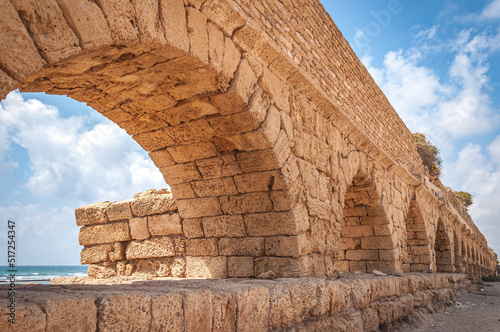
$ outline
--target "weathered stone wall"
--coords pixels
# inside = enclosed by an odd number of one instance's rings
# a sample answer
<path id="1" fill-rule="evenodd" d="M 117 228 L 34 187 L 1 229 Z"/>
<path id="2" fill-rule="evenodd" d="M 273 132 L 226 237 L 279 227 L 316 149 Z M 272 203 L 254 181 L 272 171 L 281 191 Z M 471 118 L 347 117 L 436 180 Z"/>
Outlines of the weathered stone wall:
<path id="1" fill-rule="evenodd" d="M 271 270 L 280 276 L 331 276 L 335 269 L 350 272 L 377 269 L 390 273 L 409 271 L 467 272 L 472 279 L 494 270 L 493 254 L 463 207 L 459 207 L 442 185 L 429 182 L 409 132 L 318 1 L 270 1 L 188 0 L 134 1 L 0 0 L 3 17 L 0 23 L 0 96 L 14 89 L 62 94 L 86 103 L 127 131 L 149 154 L 171 188 L 177 210 L 156 211 L 146 204 L 138 215 L 131 207 L 131 214 L 117 218 L 105 203 L 78 211 L 77 219 L 82 228 L 83 262 L 92 263 L 91 274 L 102 276 L 137 273 L 189 275 L 189 260 L 205 264 L 202 276 L 217 276 L 224 265 L 228 275 L 257 275 Z M 151 225 L 163 217 L 160 228 L 181 224 L 183 234 L 173 234 L 171 229 L 152 235 Z M 103 219 L 79 217 L 102 207 Z M 161 257 L 146 256 L 159 250 L 163 250 Z"/>
<path id="2" fill-rule="evenodd" d="M 204 331 L 287 331 L 291 330 L 310 331 L 374 331 L 391 328 L 415 312 L 427 312 L 444 307 L 447 301 L 454 300 L 464 292 L 470 290 L 470 281 L 460 274 L 422 274 L 399 277 L 343 278 L 336 280 L 315 279 L 311 278 L 264 280 L 201 280 L 145 281 L 119 285 L 63 285 L 43 285 L 17 286 L 17 308 L 16 325 L 8 323 L 9 315 L 6 286 L 0 286 L 0 330 L 5 331 Z"/>

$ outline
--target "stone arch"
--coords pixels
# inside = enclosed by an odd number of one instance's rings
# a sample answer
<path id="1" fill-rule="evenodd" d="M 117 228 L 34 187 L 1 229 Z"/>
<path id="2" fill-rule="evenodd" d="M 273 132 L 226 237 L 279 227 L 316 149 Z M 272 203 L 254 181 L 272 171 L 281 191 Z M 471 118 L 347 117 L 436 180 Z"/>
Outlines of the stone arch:
<path id="1" fill-rule="evenodd" d="M 381 204 L 381 198 L 371 177 L 364 173 L 360 172 L 354 178 L 345 195 L 343 214 L 340 230 L 340 249 L 337 255 L 335 264 L 339 270 L 346 272 L 353 272 L 357 271 L 370 272 L 375 269 L 387 273 L 393 273 L 398 271 L 397 262 L 399 258 L 399 253 L 392 235 L 392 227 Z"/>
<path id="2" fill-rule="evenodd" d="M 441 218 L 439 218 L 437 223 L 435 241 L 434 247 L 436 260 L 436 272 L 454 272 L 452 255 L 453 253 L 452 249 L 452 245 L 444 224 Z"/>
<path id="3" fill-rule="evenodd" d="M 427 229 L 422 214 L 420 207 L 416 200 L 412 200 L 409 209 L 408 215 L 405 221 L 406 231 L 406 242 L 407 246 L 406 253 L 403 257 L 403 268 L 405 272 L 419 272 L 428 271 L 431 263 L 431 259 L 429 241 L 429 237 L 427 233 Z"/>
<path id="4" fill-rule="evenodd" d="M 2 4 L 3 24 L 8 24 L 11 33 L 2 36 L 0 63 L 1 98 L 16 88 L 26 91 L 65 95 L 89 105 L 125 130 L 146 150 L 170 186 L 181 218 L 197 223 L 217 223 L 211 235 L 200 235 L 196 244 L 202 253 L 214 248 L 229 267 L 228 256 L 238 265 L 246 258 L 248 277 L 272 269 L 279 275 L 281 270 L 287 270 L 286 276 L 308 275 L 309 269 L 299 257 L 308 254 L 299 248 L 299 238 L 309 227 L 307 210 L 290 191 L 299 176 L 296 164 L 288 143 L 288 135 L 281 126 L 280 113 L 290 111 L 270 97 L 270 86 L 259 83 L 265 67 L 250 54 L 244 54 L 232 37 L 234 30 L 246 23 L 237 15 L 230 20 L 232 8 L 185 5 L 182 0 L 164 0 L 146 5 L 137 1 L 125 2 L 116 8 L 105 1 L 83 1 L 78 6 L 62 1 L 49 1 L 49 7 L 33 0 L 28 7 L 18 1 Z M 3 50 L 9 42 L 11 46 L 8 53 Z M 186 240 L 186 250 L 194 241 Z"/>

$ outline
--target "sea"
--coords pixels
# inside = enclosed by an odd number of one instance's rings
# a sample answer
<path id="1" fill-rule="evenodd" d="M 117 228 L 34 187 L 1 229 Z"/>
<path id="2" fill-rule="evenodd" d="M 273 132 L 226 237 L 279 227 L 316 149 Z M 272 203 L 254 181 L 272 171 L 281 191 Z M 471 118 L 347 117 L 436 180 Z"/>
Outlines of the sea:
<path id="1" fill-rule="evenodd" d="M 0 285 L 10 283 L 9 276 L 15 273 L 15 283 L 21 284 L 22 283 L 28 283 L 49 284 L 50 279 L 56 277 L 86 277 L 88 266 L 77 265 L 79 266 L 17 266 L 13 268 L 10 268 L 6 266 L 0 266 Z M 15 270 L 15 272 L 11 272 L 11 270 Z"/>

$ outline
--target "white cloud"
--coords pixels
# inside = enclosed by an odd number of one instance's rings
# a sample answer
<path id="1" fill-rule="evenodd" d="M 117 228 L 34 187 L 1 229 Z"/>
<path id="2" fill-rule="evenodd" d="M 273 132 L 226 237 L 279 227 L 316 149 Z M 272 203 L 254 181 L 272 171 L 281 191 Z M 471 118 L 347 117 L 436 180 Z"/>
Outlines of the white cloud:
<path id="1" fill-rule="evenodd" d="M 492 161 L 499 165 L 500 165 L 500 136 L 497 136 L 496 138 L 488 147 L 489 152 L 491 156 Z"/>
<path id="2" fill-rule="evenodd" d="M 455 17 L 455 20 L 463 22 L 487 22 L 496 20 L 500 18 L 500 0 L 493 0 L 486 5 L 480 13 L 474 13 L 466 15 L 463 15 Z"/>
<path id="3" fill-rule="evenodd" d="M 487 239 L 489 246 L 500 252 L 500 224 L 497 219 L 500 214 L 500 205 L 498 204 L 500 195 L 500 136 L 498 136 L 489 146 L 490 159 L 486 150 L 475 144 L 469 144 L 459 152 L 458 159 L 454 162 L 443 165 L 450 172 L 447 172 L 446 183 L 454 187 L 455 190 L 463 190 L 471 193 L 474 197 L 474 204 L 468 209 L 478 227 Z"/>
<path id="4" fill-rule="evenodd" d="M 494 0 L 486 6 L 483 10 L 481 14 L 481 17 L 485 19 L 496 19 L 500 18 L 500 0 Z"/>
<path id="5" fill-rule="evenodd" d="M 18 92 L 11 92 L 0 106 L 0 133 L 9 133 L 11 141 L 3 139 L 3 147 L 0 151 L 5 150 L 5 144 L 17 144 L 27 150 L 32 164 L 30 178 L 26 185 L 31 193 L 39 197 L 52 197 L 65 200 L 72 200 L 87 204 L 94 201 L 125 199 L 140 191 L 152 188 L 160 188 L 166 186 L 161 174 L 141 148 L 122 130 L 109 120 L 102 118 L 101 122 L 91 128 L 86 125 L 87 119 L 83 117 L 62 118 L 57 108 L 46 105 L 37 100 L 24 100 Z"/>
<path id="6" fill-rule="evenodd" d="M 15 205 L 8 207 L 0 207 L 0 218 L 5 224 L 5 228 L 0 231 L 0 250 L 7 253 L 7 231 L 6 224 L 7 220 L 11 220 L 15 222 L 16 239 L 16 265 L 77 265 L 79 261 L 79 253 L 81 249 L 78 245 L 78 229 L 74 222 L 74 209 L 66 207 L 58 208 L 43 208 L 38 205 L 32 204 L 26 205 Z"/>
<path id="7" fill-rule="evenodd" d="M 371 58 L 365 56 L 363 61 L 374 78 L 410 130 L 426 133 L 442 151 L 445 159 L 451 157 L 454 152 L 452 141 L 456 138 L 461 138 L 491 132 L 500 125 L 500 114 L 492 107 L 489 95 L 491 89 L 487 74 L 489 69 L 488 55 L 493 52 L 500 34 L 474 34 L 469 30 L 464 30 L 454 39 L 436 41 L 436 28 L 417 33 L 420 40 L 416 41 L 417 45 L 408 50 L 391 51 L 386 54 L 382 67 L 376 68 L 371 65 Z M 444 50 L 451 53 L 452 60 L 448 69 L 449 81 L 444 83 L 434 70 L 421 64 L 431 52 L 435 56 Z M 427 43 L 427 37 L 434 38 L 434 44 L 431 48 Z"/>

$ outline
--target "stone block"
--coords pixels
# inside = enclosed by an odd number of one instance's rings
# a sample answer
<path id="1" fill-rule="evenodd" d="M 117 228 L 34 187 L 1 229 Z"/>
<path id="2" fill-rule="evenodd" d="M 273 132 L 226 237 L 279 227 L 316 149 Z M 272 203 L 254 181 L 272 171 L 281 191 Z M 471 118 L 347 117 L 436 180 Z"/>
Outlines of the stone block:
<path id="1" fill-rule="evenodd" d="M 374 308 L 367 308 L 362 311 L 363 329 L 364 331 L 369 332 L 375 332 L 379 330 L 379 319 L 377 310 Z"/>
<path id="2" fill-rule="evenodd" d="M 396 269 L 396 267 L 395 262 L 391 262 L 373 261 L 369 261 L 371 262 L 367 262 L 367 271 L 370 272 L 374 270 L 377 270 L 385 273 L 390 274 L 397 272 L 401 272 Z"/>
<path id="3" fill-rule="evenodd" d="M 196 9 L 191 7 L 186 7 L 187 17 L 187 27 L 190 46 L 190 54 L 198 58 L 203 62 L 208 64 L 208 42 L 207 23 L 207 19 L 205 15 L 204 15 Z"/>
<path id="4" fill-rule="evenodd" d="M 40 301 L 37 301 L 44 312 L 45 312 L 47 321 L 46 325 L 46 329 L 53 331 L 66 331 L 64 330 L 79 331 L 83 332 L 96 330 L 95 329 L 97 322 L 97 311 L 94 297 L 92 296 L 63 297 L 59 295 L 49 295 Z"/>
<path id="5" fill-rule="evenodd" d="M 227 278 L 228 273 L 227 270 L 227 257 L 217 256 L 219 257 L 203 257 L 188 256 L 186 259 L 186 278 Z"/>
<path id="6" fill-rule="evenodd" d="M 4 299 L 0 299 L 0 329 L 3 331 L 25 331 L 42 332 L 46 331 L 46 315 L 37 304 L 28 302 L 16 301 L 16 311 L 15 330 L 13 324 L 9 322 L 10 316 L 10 310 L 8 306 L 10 302 L 8 298 Z"/>
<path id="7" fill-rule="evenodd" d="M 259 126 L 259 122 L 253 115 L 253 114 L 247 111 L 242 112 L 214 117 L 209 118 L 207 121 L 216 132 L 224 137 L 240 133 L 247 132 L 255 130 Z"/>
<path id="8" fill-rule="evenodd" d="M 107 22 L 110 28 L 113 41 L 117 44 L 130 42 L 134 43 L 139 41 L 139 32 L 137 27 L 135 24 L 135 10 L 132 2 L 121 0 L 113 2 L 98 0 L 97 3 L 103 12 Z"/>
<path id="9" fill-rule="evenodd" d="M 379 251 L 377 250 L 347 250 L 346 253 L 346 260 L 363 261 L 361 260 L 367 261 L 372 260 L 376 261 L 379 260 Z"/>
<path id="10" fill-rule="evenodd" d="M 409 247 L 409 254 L 416 255 L 421 255 L 428 256 L 429 254 L 429 248 L 426 244 L 426 246 L 413 246 Z"/>
<path id="11" fill-rule="evenodd" d="M 367 216 L 367 210 L 366 212 L 367 207 L 363 206 L 359 206 L 361 207 L 349 207 L 344 209 L 344 217 L 362 217 Z"/>
<path id="12" fill-rule="evenodd" d="M 117 275 L 117 264 L 115 263 L 104 262 L 104 263 L 93 264 L 89 265 L 89 267 L 87 273 L 88 277 L 98 279 L 104 279 L 114 277 Z"/>
<path id="13" fill-rule="evenodd" d="M 245 278 L 249 277 L 254 276 L 254 257 L 228 257 L 228 276 L 231 278 Z"/>
<path id="14" fill-rule="evenodd" d="M 162 0 L 160 3 L 160 18 L 167 42 L 176 47 L 186 52 L 189 52 L 189 41 L 187 27 L 186 14 L 183 1 L 181 0 Z"/>
<path id="15" fill-rule="evenodd" d="M 291 211 L 285 212 L 277 212 L 254 214 L 249 214 L 245 215 L 245 222 L 249 236 L 265 236 L 288 235 L 297 235 L 306 231 L 309 227 L 309 218 L 307 211 L 304 207 L 300 207 Z"/>
<path id="16" fill-rule="evenodd" d="M 237 188 L 240 193 L 259 192 L 268 192 L 274 181 L 274 177 L 278 174 L 274 172 L 255 172 L 257 173 L 252 173 L 236 176 L 234 178 Z"/>
<path id="17" fill-rule="evenodd" d="M 111 252 L 113 248 L 113 244 L 105 244 L 103 245 L 97 245 L 89 247 L 85 247 L 80 254 L 80 258 L 81 264 L 89 264 L 107 261 L 109 256 L 110 251 Z"/>
<path id="18" fill-rule="evenodd" d="M 277 277 L 281 277 L 285 278 L 292 277 L 302 277 L 308 274 L 304 273 L 305 268 L 299 258 L 272 257 L 263 257 L 261 258 L 255 258 L 255 275 L 258 276 L 261 274 L 271 271 L 275 273 Z"/>
<path id="19" fill-rule="evenodd" d="M 234 154 L 232 153 L 227 153 L 220 156 L 212 158 L 201 160 L 195 161 L 198 168 L 204 179 L 210 179 L 217 178 L 234 176 L 242 173 L 238 163 Z"/>
<path id="20" fill-rule="evenodd" d="M 213 331 L 236 331 L 236 317 L 237 305 L 235 296 L 224 290 L 215 290 L 212 294 L 213 322 Z"/>
<path id="21" fill-rule="evenodd" d="M 362 238 L 361 241 L 361 245 L 362 249 L 394 249 L 395 245 L 391 237 L 384 237 L 381 236 L 377 237 L 370 237 Z"/>
<path id="22" fill-rule="evenodd" d="M 190 183 L 181 183 L 183 184 L 170 185 L 170 186 L 172 193 L 176 200 L 183 199 L 196 198 L 196 195 Z"/>
<path id="23" fill-rule="evenodd" d="M 113 203 L 107 202 L 100 202 L 77 208 L 75 211 L 75 215 L 76 221 L 77 226 L 85 226 L 99 224 L 103 224 L 109 222 L 108 217 L 106 213 L 107 208 Z"/>
<path id="24" fill-rule="evenodd" d="M 130 232 L 128 222 L 122 222 L 120 223 L 116 223 L 101 225 L 87 226 L 80 229 L 79 236 L 79 245 L 88 245 L 110 243 L 115 242 L 126 241 L 131 240 Z"/>
<path id="25" fill-rule="evenodd" d="M 50 63 L 54 63 L 73 54 L 77 53 L 81 51 L 78 38 L 68 24 L 59 6 L 56 1 L 47 1 L 43 4 L 36 1 L 14 1 L 13 3 L 21 19 L 31 23 L 26 27 L 39 51 L 42 56 Z M 51 38 L 51 34 L 56 33 L 55 26 L 60 38 Z M 44 12 L 44 20 L 37 16 L 39 12 Z"/>
<path id="26" fill-rule="evenodd" d="M 267 92 L 272 98 L 277 108 L 288 113 L 290 109 L 289 98 L 290 100 L 290 94 L 289 87 L 286 81 L 281 79 L 265 67 L 261 80 L 262 89 Z"/>
<path id="27" fill-rule="evenodd" d="M 181 219 L 178 213 L 174 213 L 170 214 L 165 214 L 153 215 L 148 217 L 149 232 L 150 232 L 152 236 L 161 235 L 178 235 L 183 234 L 182 226 L 181 223 Z"/>
<path id="28" fill-rule="evenodd" d="M 370 290 L 371 288 L 369 282 L 365 280 L 354 280 L 351 285 L 352 303 L 355 308 L 362 309 L 368 306 L 370 302 Z"/>
<path id="29" fill-rule="evenodd" d="M 244 173 L 250 173 L 268 171 L 278 169 L 282 166 L 279 162 L 275 153 L 272 148 L 265 150 L 260 150 L 248 152 L 241 152 L 237 154 L 237 159 L 239 164 L 241 168 Z"/>
<path id="30" fill-rule="evenodd" d="M 293 322 L 294 314 L 292 307 L 292 301 L 290 291 L 288 285 L 278 284 L 269 288 L 270 296 L 269 324 L 269 327 L 274 330 L 282 330 L 287 328 L 291 326 Z"/>
<path id="31" fill-rule="evenodd" d="M 226 36 L 231 36 L 234 30 L 242 26 L 246 23 L 246 20 L 242 14 L 234 9 L 233 7 L 225 2 L 225 0 L 211 0 L 203 2 L 203 6 L 202 11 L 209 19 L 217 24 L 219 28 L 223 31 Z"/>
<path id="32" fill-rule="evenodd" d="M 215 197 L 207 197 L 205 198 L 201 198 L 182 200 L 178 200 L 177 204 L 179 211 L 179 215 L 183 218 L 189 218 L 208 217 L 220 215 L 223 213 L 220 207 L 219 200 Z"/>
<path id="33" fill-rule="evenodd" d="M 235 196 L 223 196 L 219 198 L 223 212 L 227 214 L 242 214 L 251 213 L 268 212 L 272 211 L 273 206 L 268 192 L 256 192 Z"/>
<path id="34" fill-rule="evenodd" d="M 198 160 L 204 159 L 216 156 L 216 150 L 214 145 L 210 142 L 202 142 L 193 144 L 176 146 L 167 148 L 168 151 L 176 163 L 185 163 L 193 161 Z"/>
<path id="35" fill-rule="evenodd" d="M 0 4 L 0 8 L 3 18 L 0 24 L 0 31 L 3 31 L 0 41 L 0 63 L 2 63 L 2 72 L 4 72 L 17 81 L 21 81 L 31 74 L 38 70 L 47 62 L 42 58 L 15 8 L 11 2 L 4 1 Z"/>
<path id="36" fill-rule="evenodd" d="M 158 21 L 159 20 L 160 12 L 159 4 L 153 1 L 147 0 L 132 0 L 135 10 L 136 24 L 138 28 L 141 42 L 146 43 L 165 43 L 165 35 L 163 31 L 162 26 Z"/>
<path id="37" fill-rule="evenodd" d="M 162 149 L 164 150 L 152 151 L 154 152 L 149 152 L 149 155 L 156 167 L 161 168 L 175 165 L 176 163 L 171 156 L 167 149 Z"/>
<path id="38" fill-rule="evenodd" d="M 371 226 L 342 226 L 341 231 L 342 237 L 349 238 L 357 238 L 372 237 L 374 236 L 373 231 L 373 227 Z"/>
<path id="39" fill-rule="evenodd" d="M 225 215 L 224 216 L 210 217 L 206 217 L 202 219 L 203 228 L 206 237 L 244 237 L 246 233 L 243 216 L 237 215 L 233 216 Z"/>
<path id="40" fill-rule="evenodd" d="M 194 181 L 201 180 L 201 175 L 196 167 L 195 163 L 180 164 L 171 166 L 164 167 L 160 169 L 164 177 L 166 182 L 171 185 L 179 184 Z"/>
<path id="41" fill-rule="evenodd" d="M 389 225 L 374 225 L 373 227 L 375 236 L 389 236 L 391 235 L 391 231 L 389 227 Z"/>
<path id="42" fill-rule="evenodd" d="M 288 190 L 275 190 L 271 191 L 271 198 L 273 205 L 275 211 L 287 211 L 296 207 L 301 199 L 303 192 L 302 188 L 298 186 L 294 186 Z"/>
<path id="43" fill-rule="evenodd" d="M 176 142 L 170 137 L 166 131 L 166 128 L 150 131 L 137 134 L 133 134 L 133 138 L 137 141 L 140 146 L 144 148 L 148 152 L 152 152 L 163 149 L 170 146 L 174 145 Z"/>
<path id="44" fill-rule="evenodd" d="M 311 243 L 306 234 L 302 234 L 297 236 L 288 236 L 266 237 L 265 242 L 265 252 L 266 256 L 294 257 L 298 257 L 309 254 L 312 250 Z"/>
<path id="45" fill-rule="evenodd" d="M 185 331 L 201 331 L 212 332 L 213 314 L 212 295 L 210 291 L 206 290 L 189 290 L 181 293 L 183 294 L 183 303 L 185 322 Z"/>
<path id="46" fill-rule="evenodd" d="M 148 222 L 147 217 L 142 217 L 140 218 L 133 218 L 129 220 L 129 223 L 130 231 L 132 239 L 141 240 L 147 239 L 151 236 L 149 232 L 148 226 Z"/>
<path id="47" fill-rule="evenodd" d="M 299 282 L 292 282 L 289 287 L 291 296 L 292 308 L 295 323 L 299 323 L 307 319 L 310 315 L 310 311 L 316 306 L 317 302 L 317 286 L 314 282 L 308 281 L 304 281 L 300 280 Z"/>
<path id="48" fill-rule="evenodd" d="M 186 239 L 186 256 L 217 256 L 218 254 L 217 239 L 213 238 L 207 239 Z"/>
<path id="49" fill-rule="evenodd" d="M 109 254 L 109 256 L 108 256 L 110 261 L 117 261 L 125 259 L 125 256 L 126 242 L 114 242 L 112 246 L 112 250 Z"/>
<path id="50" fill-rule="evenodd" d="M 197 181 L 191 183 L 194 190 L 198 197 L 210 197 L 226 195 L 234 195 L 238 194 L 233 178 L 229 177 L 225 178 L 221 178 L 205 180 Z"/>
<path id="51" fill-rule="evenodd" d="M 217 72 L 221 72 L 223 65 L 224 43 L 224 35 L 221 30 L 220 30 L 210 21 L 207 26 L 208 34 L 208 50 L 209 54 L 210 64 Z"/>
<path id="52" fill-rule="evenodd" d="M 360 239 L 350 238 L 340 238 L 339 240 L 340 250 L 357 249 L 361 247 L 361 241 Z"/>
<path id="53" fill-rule="evenodd" d="M 218 243 L 219 247 L 219 255 L 226 256 L 254 256 L 252 257 L 262 256 L 264 253 L 264 238 L 254 237 L 247 237 L 243 238 L 221 238 Z"/>
<path id="54" fill-rule="evenodd" d="M 337 281 L 330 281 L 327 283 L 329 290 L 331 302 L 331 306 L 330 315 L 333 315 L 346 310 L 352 307 L 352 303 L 351 284 L 347 284 Z"/>
<path id="55" fill-rule="evenodd" d="M 269 319 L 269 292 L 268 288 L 260 286 L 254 286 L 239 290 L 235 294 L 238 306 L 237 315 L 237 323 L 236 330 L 244 332 L 267 331 Z"/>
<path id="56" fill-rule="evenodd" d="M 392 249 L 394 250 L 379 250 L 379 259 L 382 261 L 389 261 L 387 262 L 393 261 L 391 262 L 398 261 L 399 259 L 399 251 L 396 249 Z"/>
<path id="57" fill-rule="evenodd" d="M 371 270 L 367 269 L 367 262 L 365 261 L 349 261 L 349 271 L 352 272 L 368 272 Z"/>
<path id="58" fill-rule="evenodd" d="M 196 218 L 192 219 L 186 219 L 182 220 L 182 222 L 183 232 L 187 239 L 188 238 L 200 238 L 205 236 L 204 233 L 202 225 L 202 218 Z"/>
<path id="59" fill-rule="evenodd" d="M 99 331 L 126 331 L 130 330 L 139 331 L 149 331 L 151 322 L 151 298 L 148 294 L 136 292 L 123 292 L 121 293 L 115 293 L 107 294 L 98 300 L 97 305 L 97 327 Z"/>
<path id="60" fill-rule="evenodd" d="M 136 217 L 140 217 L 163 213 L 173 211 L 177 209 L 176 203 L 174 199 L 172 194 L 166 190 L 162 190 L 158 191 L 154 190 L 150 190 L 134 195 L 131 205 L 132 212 Z"/>
<path id="61" fill-rule="evenodd" d="M 151 330 L 156 331 L 160 331 L 185 332 L 185 320 L 183 306 L 183 298 L 181 294 L 171 293 L 165 293 L 163 294 L 156 294 L 151 296 Z"/>
<path id="62" fill-rule="evenodd" d="M 128 245 L 126 249 L 126 259 L 134 259 L 147 258 L 160 257 L 175 256 L 175 247 L 173 239 L 166 237 L 160 237 L 158 238 L 152 238 L 148 240 L 140 241 L 131 241 Z"/>
<path id="63" fill-rule="evenodd" d="M 132 200 L 124 200 L 126 201 L 115 202 L 108 206 L 106 210 L 107 218 L 108 216 L 109 221 L 126 220 L 131 218 L 133 217 L 131 209 L 130 204 Z"/>
<path id="64" fill-rule="evenodd" d="M 65 18 L 75 33 L 79 38 L 81 47 L 84 49 L 90 49 L 102 46 L 110 45 L 112 42 L 111 32 L 104 16 L 97 4 L 92 2 L 83 2 L 77 5 L 68 0 L 58 0 L 58 4 L 64 13 Z"/>

